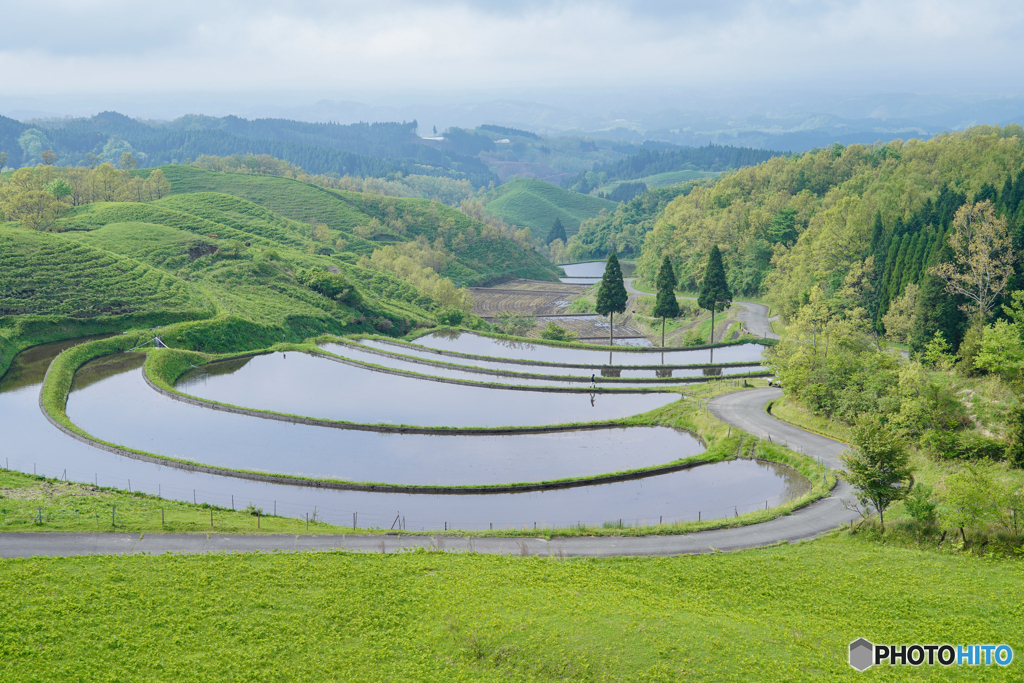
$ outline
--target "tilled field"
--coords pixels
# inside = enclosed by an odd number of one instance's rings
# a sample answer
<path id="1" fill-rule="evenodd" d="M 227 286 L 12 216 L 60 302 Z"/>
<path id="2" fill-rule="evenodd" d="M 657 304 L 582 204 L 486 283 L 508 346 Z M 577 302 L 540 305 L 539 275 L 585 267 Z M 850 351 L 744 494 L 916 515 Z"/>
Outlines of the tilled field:
<path id="1" fill-rule="evenodd" d="M 483 318 L 492 318 L 499 312 L 509 310 L 529 315 L 556 315 L 565 312 L 572 300 L 585 292 L 586 286 L 523 280 L 515 280 L 494 288 L 474 288 L 470 289 L 475 301 L 473 313 Z"/>

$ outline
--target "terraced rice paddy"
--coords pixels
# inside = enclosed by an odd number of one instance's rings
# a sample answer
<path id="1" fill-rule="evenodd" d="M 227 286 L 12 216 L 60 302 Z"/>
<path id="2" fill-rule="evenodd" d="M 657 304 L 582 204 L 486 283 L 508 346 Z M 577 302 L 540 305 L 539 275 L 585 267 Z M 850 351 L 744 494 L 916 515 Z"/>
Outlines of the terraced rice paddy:
<path id="1" fill-rule="evenodd" d="M 704 446 L 688 433 L 664 427 L 609 428 L 517 434 L 468 434 L 385 433 L 299 424 L 224 412 L 182 402 L 158 393 L 143 379 L 141 354 L 120 354 L 95 360 L 79 370 L 66 410 L 73 422 L 92 436 L 139 451 L 222 469 L 221 473 L 202 473 L 110 453 L 72 439 L 45 422 L 37 398 L 43 369 L 64 344 L 22 353 L 0 385 L 0 421 L 8 467 L 178 499 L 239 508 L 251 503 L 271 513 L 301 516 L 308 513 L 328 522 L 389 527 L 400 513 L 406 529 L 458 528 L 483 529 L 525 525 L 564 526 L 619 520 L 635 523 L 729 516 L 791 499 L 805 493 L 808 482 L 788 468 L 748 460 L 729 461 L 644 476 L 644 468 L 659 467 L 702 452 Z M 598 392 L 557 393 L 463 386 L 390 374 L 295 352 L 213 364 L 184 377 L 178 387 L 186 392 L 251 407 L 359 422 L 405 422 L 427 426 L 540 425 L 632 415 L 679 399 L 675 393 L 609 395 Z M 242 470 L 329 481 L 424 487 L 448 494 L 338 489 L 239 478 L 227 470 Z M 341 347 L 351 361 L 371 362 L 397 370 L 495 380 L 472 369 L 445 370 Z M 574 486 L 571 480 L 633 470 L 640 478 Z M 484 487 L 533 482 L 533 491 L 483 493 Z M 501 378 L 533 387 L 574 385 L 564 380 Z M 566 481 L 570 487 L 536 491 L 541 482 Z M 459 486 L 475 487 L 476 494 L 455 494 Z"/>
<path id="2" fill-rule="evenodd" d="M 465 332 L 445 332 L 432 333 L 416 340 L 416 345 L 435 350 L 464 354 L 558 364 L 573 364 L 593 366 L 623 366 L 656 365 L 664 358 L 664 363 L 671 365 L 752 362 L 759 362 L 764 348 L 758 344 L 745 344 L 712 349 L 660 351 L 643 352 L 639 351 L 610 351 L 550 346 L 525 342 L 512 341 Z"/>
<path id="3" fill-rule="evenodd" d="M 706 367 L 692 367 L 682 368 L 670 366 L 652 365 L 645 368 L 624 368 L 620 366 L 597 366 L 579 367 L 548 365 L 529 365 L 496 359 L 442 356 L 434 351 L 412 345 L 369 339 L 359 343 L 379 353 L 364 352 L 348 344 L 323 343 L 320 348 L 335 354 L 360 361 L 418 373 L 488 382 L 531 385 L 551 385 L 555 379 L 530 379 L 529 375 L 561 378 L 563 382 L 590 382 L 592 375 L 597 385 L 649 387 L 652 380 L 664 385 L 679 379 L 711 377 L 734 374 L 758 373 L 764 369 L 759 363 L 712 368 Z M 473 373 L 474 370 L 490 373 L 502 372 L 515 373 L 516 377 Z M 630 384 L 630 379 L 648 382 Z M 459 370 L 445 368 L 441 365 L 448 365 Z M 661 359 L 659 353 L 651 360 Z M 611 384 L 611 380 L 626 380 Z"/>

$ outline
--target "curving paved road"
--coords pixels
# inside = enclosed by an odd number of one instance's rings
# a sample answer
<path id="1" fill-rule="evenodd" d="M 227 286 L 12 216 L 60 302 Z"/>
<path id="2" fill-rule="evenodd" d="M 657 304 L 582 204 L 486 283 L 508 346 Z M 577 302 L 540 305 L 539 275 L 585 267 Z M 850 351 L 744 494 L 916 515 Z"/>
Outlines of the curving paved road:
<path id="1" fill-rule="evenodd" d="M 840 498 L 852 499 L 849 485 L 840 481 L 830 496 L 791 514 L 764 523 L 736 528 L 706 531 L 685 535 L 633 537 L 582 537 L 546 539 L 526 538 L 473 538 L 451 536 L 351 535 L 327 536 L 276 536 L 172 535 L 24 533 L 0 534 L 0 557 L 53 556 L 71 556 L 91 554 L 159 554 L 167 552 L 207 553 L 222 552 L 341 550 L 371 552 L 388 552 L 417 547 L 511 555 L 528 554 L 546 556 L 623 556 L 690 554 L 746 549 L 781 542 L 811 539 L 860 517 L 856 513 L 845 509 Z M 779 389 L 757 389 L 722 395 L 709 402 L 711 412 L 727 423 L 757 436 L 788 444 L 834 468 L 839 466 L 838 457 L 845 445 L 781 422 L 764 412 L 766 402 L 781 395 Z"/>
<path id="2" fill-rule="evenodd" d="M 740 301 L 733 301 L 733 305 L 744 309 L 737 314 L 737 318 L 751 334 L 769 339 L 778 339 L 779 335 L 772 331 L 768 315 L 770 308 L 766 305 L 752 302 Z M 648 293 L 635 289 L 633 285 L 635 278 L 625 278 L 624 282 L 627 292 L 634 295 L 651 295 Z M 692 297 L 679 297 L 686 300 L 697 300 Z"/>

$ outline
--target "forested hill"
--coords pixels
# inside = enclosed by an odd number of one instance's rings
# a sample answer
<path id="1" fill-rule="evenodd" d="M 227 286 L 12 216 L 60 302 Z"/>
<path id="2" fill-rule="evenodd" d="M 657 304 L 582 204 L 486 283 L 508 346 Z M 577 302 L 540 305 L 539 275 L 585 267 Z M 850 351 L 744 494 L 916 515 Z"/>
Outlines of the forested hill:
<path id="1" fill-rule="evenodd" d="M 1024 129 L 1015 124 L 1003 128 L 982 126 L 924 141 L 896 141 L 876 146 L 838 146 L 786 158 L 780 157 L 723 176 L 715 185 L 696 188 L 671 202 L 645 240 L 639 265 L 640 277 L 652 279 L 665 254 L 671 254 L 677 265 L 681 288 L 697 288 L 710 246 L 716 243 L 724 254 L 730 283 L 738 295 L 763 295 L 776 304 L 784 317 L 792 316 L 817 288 L 826 295 L 841 288 L 849 275 L 863 277 L 869 294 L 865 307 L 877 328 L 882 329 L 882 319 L 911 283 L 920 286 L 923 324 L 917 342 L 927 341 L 940 323 L 947 340 L 957 344 L 967 324 L 956 300 L 942 294 L 943 284 L 928 274 L 930 265 L 953 260 L 946 252 L 952 217 L 964 202 L 992 201 L 998 214 L 1005 218 L 1017 252 L 1024 248 Z M 1008 292 L 1021 287 L 1020 260 Z"/>
<path id="2" fill-rule="evenodd" d="M 720 171 L 755 165 L 782 154 L 769 150 L 709 144 L 705 147 L 662 150 L 655 148 L 643 148 L 636 154 L 612 163 L 594 165 L 591 172 L 584 172 L 565 180 L 562 185 L 567 189 L 587 194 L 596 188 L 615 181 L 634 180 L 669 172 L 685 170 Z"/>
<path id="3" fill-rule="evenodd" d="M 117 163 L 123 152 L 130 152 L 143 168 L 183 162 L 200 156 L 269 155 L 301 167 L 308 173 L 382 177 L 397 173 L 468 179 L 478 188 L 498 179 L 479 159 L 422 144 L 416 133 L 417 122 L 361 124 L 306 123 L 281 119 L 261 119 L 250 121 L 232 116 L 220 118 L 189 115 L 167 123 L 147 123 L 113 112 L 105 112 L 90 118 L 64 119 L 28 124 L 0 116 L 0 153 L 7 153 L 6 165 L 13 167 L 40 164 L 44 150 L 56 153 L 56 163 L 65 166 L 88 165 L 95 162 Z"/>

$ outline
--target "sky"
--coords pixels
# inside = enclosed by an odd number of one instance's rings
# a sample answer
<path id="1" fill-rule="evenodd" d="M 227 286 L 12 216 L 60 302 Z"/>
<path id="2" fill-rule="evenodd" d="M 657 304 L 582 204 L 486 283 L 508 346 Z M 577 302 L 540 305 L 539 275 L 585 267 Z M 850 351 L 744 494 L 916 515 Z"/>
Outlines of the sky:
<path id="1" fill-rule="evenodd" d="M 1020 70 L 1024 3 L 1001 0 L 855 1 L 649 1 L 640 2 L 377 0 L 373 1 L 181 0 L 171 3 L 140 3 L 136 0 L 51 0 L 43 4 L 0 0 L 4 26 L 0 47 L 0 95 L 26 102 L 107 94 L 136 95 L 208 94 L 281 100 L 293 93 L 312 101 L 321 98 L 360 100 L 492 97 L 527 93 L 552 100 L 606 96 L 670 101 L 686 92 L 722 98 L 741 92 L 867 93 L 900 92 L 1018 94 L 1024 89 L 1024 71 Z"/>

